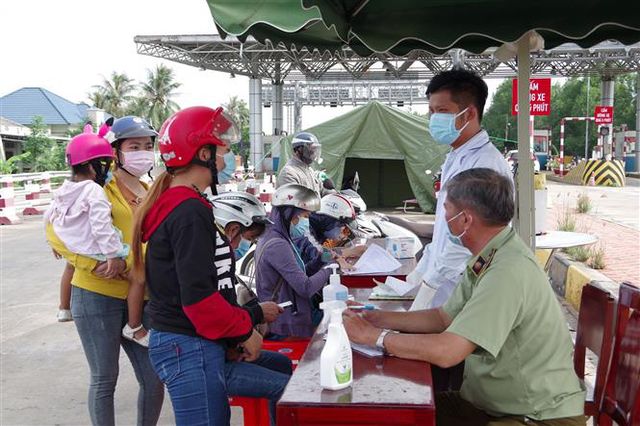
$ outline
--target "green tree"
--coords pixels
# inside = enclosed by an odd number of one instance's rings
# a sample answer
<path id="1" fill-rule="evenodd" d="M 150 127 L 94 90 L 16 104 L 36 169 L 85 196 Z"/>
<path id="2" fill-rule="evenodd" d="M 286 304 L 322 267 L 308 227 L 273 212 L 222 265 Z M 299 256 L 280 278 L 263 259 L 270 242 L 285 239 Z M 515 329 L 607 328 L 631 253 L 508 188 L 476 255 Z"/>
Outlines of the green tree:
<path id="1" fill-rule="evenodd" d="M 56 146 L 56 142 L 52 139 L 48 137 L 48 130 L 41 116 L 35 116 L 30 126 L 31 130 L 31 134 L 25 139 L 24 146 L 24 152 L 27 154 L 24 159 L 24 163 L 34 172 L 52 170 L 56 167 L 54 156 Z"/>
<path id="2" fill-rule="evenodd" d="M 137 114 L 148 118 L 150 122 L 155 128 L 159 128 L 166 119 L 180 108 L 178 104 L 172 100 L 181 84 L 175 81 L 173 69 L 161 64 L 154 70 L 147 70 L 147 81 L 140 84 L 140 95 L 134 101 L 132 105 L 133 109 Z"/>
<path id="3" fill-rule="evenodd" d="M 28 161 L 29 157 L 29 153 L 23 153 L 18 155 L 15 155 L 6 160 L 0 160 L 0 174 L 10 174 L 15 173 L 22 168 L 22 164 L 27 161 Z"/>
<path id="4" fill-rule="evenodd" d="M 104 78 L 102 84 L 94 86 L 94 91 L 89 94 L 89 97 L 96 107 L 103 109 L 108 113 L 116 117 L 120 117 L 124 115 L 130 103 L 134 97 L 133 93 L 135 89 L 135 84 L 133 79 L 128 77 L 125 73 L 120 74 L 114 71 L 111 75 L 110 79 Z"/>
<path id="5" fill-rule="evenodd" d="M 237 154 L 242 155 L 245 159 L 249 157 L 250 151 L 249 123 L 250 117 L 248 106 L 246 102 L 236 96 L 232 96 L 227 103 L 223 105 L 225 112 L 231 116 L 238 126 L 241 134 L 241 142 L 232 146 L 234 153 Z"/>

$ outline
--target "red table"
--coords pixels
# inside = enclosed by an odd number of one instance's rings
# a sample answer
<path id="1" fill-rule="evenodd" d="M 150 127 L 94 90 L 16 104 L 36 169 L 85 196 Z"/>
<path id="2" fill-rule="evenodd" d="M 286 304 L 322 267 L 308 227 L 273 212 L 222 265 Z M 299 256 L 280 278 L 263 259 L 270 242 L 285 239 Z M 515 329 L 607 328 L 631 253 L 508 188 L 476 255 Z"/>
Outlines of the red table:
<path id="1" fill-rule="evenodd" d="M 384 282 L 389 275 L 402 280 L 406 280 L 406 276 L 414 270 L 417 264 L 416 258 L 411 258 L 409 259 L 397 259 L 402 265 L 401 267 L 389 273 L 381 275 L 342 275 L 341 280 L 342 284 L 350 288 L 372 288 L 376 286 L 374 279 L 380 282 Z M 368 240 L 367 244 L 377 244 L 384 247 L 385 243 L 385 239 L 373 239 Z"/>
<path id="2" fill-rule="evenodd" d="M 278 426 L 313 425 L 435 425 L 435 407 L 433 397 L 431 372 L 429 363 L 387 357 L 369 358 L 354 352 L 353 356 L 354 380 L 351 387 L 338 391 L 323 390 L 320 386 L 320 356 L 324 343 L 322 336 L 315 334 L 310 344 L 293 375 L 281 399 L 278 403 L 277 422 Z M 376 304 L 384 309 L 405 310 L 411 305 L 407 302 L 367 302 Z M 366 300 L 370 290 L 354 290 L 355 300 Z"/>

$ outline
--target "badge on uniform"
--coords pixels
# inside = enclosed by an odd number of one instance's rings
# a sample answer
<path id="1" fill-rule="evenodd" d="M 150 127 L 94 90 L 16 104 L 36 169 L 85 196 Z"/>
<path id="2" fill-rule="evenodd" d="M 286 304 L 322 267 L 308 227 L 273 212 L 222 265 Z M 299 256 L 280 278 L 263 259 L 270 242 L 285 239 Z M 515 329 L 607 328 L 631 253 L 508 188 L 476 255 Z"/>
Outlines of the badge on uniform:
<path id="1" fill-rule="evenodd" d="M 481 275 L 489 266 L 497 250 L 493 248 L 490 252 L 486 258 L 479 256 L 478 257 L 472 268 L 473 273 L 477 276 Z"/>

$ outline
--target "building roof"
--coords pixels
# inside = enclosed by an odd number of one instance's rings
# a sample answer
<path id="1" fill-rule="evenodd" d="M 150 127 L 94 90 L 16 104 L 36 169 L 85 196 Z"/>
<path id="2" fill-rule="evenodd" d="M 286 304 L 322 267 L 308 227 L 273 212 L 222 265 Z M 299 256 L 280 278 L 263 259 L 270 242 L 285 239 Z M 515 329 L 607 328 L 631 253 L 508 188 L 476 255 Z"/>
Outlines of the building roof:
<path id="1" fill-rule="evenodd" d="M 35 116 L 42 116 L 46 125 L 72 125 L 82 123 L 86 117 L 89 106 L 83 103 L 77 104 L 70 101 L 43 88 L 37 87 L 24 87 L 0 98 L 0 115 L 19 124 L 27 125 L 31 124 Z"/>

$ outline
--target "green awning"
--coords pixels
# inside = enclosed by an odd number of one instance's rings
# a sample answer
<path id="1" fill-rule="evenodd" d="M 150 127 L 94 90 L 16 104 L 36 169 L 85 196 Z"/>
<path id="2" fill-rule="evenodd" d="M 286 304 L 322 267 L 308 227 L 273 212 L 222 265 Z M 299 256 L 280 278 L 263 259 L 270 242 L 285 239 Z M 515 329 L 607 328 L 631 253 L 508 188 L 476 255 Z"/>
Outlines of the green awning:
<path id="1" fill-rule="evenodd" d="M 251 36 L 263 43 L 268 40 L 275 44 L 282 42 L 289 47 L 336 51 L 347 45 L 363 57 L 375 52 L 389 52 L 402 55 L 413 49 L 420 49 L 439 54 L 457 47 L 475 53 L 479 53 L 507 42 L 516 42 L 526 31 L 535 30 L 544 38 L 546 50 L 571 41 L 587 48 L 605 40 L 616 40 L 625 44 L 640 42 L 640 2 L 627 0 L 594 0 L 581 2 L 556 0 L 521 1 L 517 0 L 446 0 L 256 0 L 250 1 L 228 0 L 208 0 L 212 15 L 221 35 L 231 34 L 242 39 Z"/>

